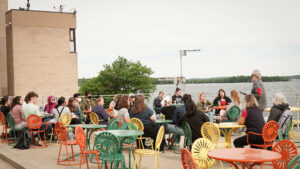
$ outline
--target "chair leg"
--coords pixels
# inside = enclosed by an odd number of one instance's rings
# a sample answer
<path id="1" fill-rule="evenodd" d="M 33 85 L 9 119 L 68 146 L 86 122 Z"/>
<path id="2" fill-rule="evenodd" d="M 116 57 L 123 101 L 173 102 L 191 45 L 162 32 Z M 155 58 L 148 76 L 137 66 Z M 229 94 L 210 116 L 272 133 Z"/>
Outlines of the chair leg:
<path id="1" fill-rule="evenodd" d="M 44 133 L 44 146 L 47 147 L 46 132 L 45 130 Z"/>
<path id="2" fill-rule="evenodd" d="M 96 159 L 97 161 L 98 169 L 100 169 L 100 165 L 99 162 L 100 164 L 99 160 L 98 155 L 99 154 L 95 153 Z"/>
<path id="3" fill-rule="evenodd" d="M 51 145 L 52 141 L 52 140 L 54 132 L 53 127 L 52 130 L 50 138 L 50 142 L 49 142 Z"/>
<path id="4" fill-rule="evenodd" d="M 67 156 L 68 162 L 70 165 L 70 161 L 68 153 L 67 145 L 65 145 Z"/>
<path id="5" fill-rule="evenodd" d="M 136 169 L 136 165 L 138 156 L 137 155 L 134 159 L 133 169 Z"/>
<path id="6" fill-rule="evenodd" d="M 142 159 L 143 156 L 141 155 L 140 157 L 138 169 L 142 168 L 141 167 L 141 163 Z"/>
<path id="7" fill-rule="evenodd" d="M 223 166 L 222 161 L 219 161 L 222 169 L 223 169 Z"/>
<path id="8" fill-rule="evenodd" d="M 72 159 L 74 162 L 74 156 L 73 145 L 71 145 L 72 155 Z"/>
<path id="9" fill-rule="evenodd" d="M 79 163 L 80 168 L 78 169 L 81 169 L 82 163 L 83 165 L 82 159 L 84 162 L 84 158 L 83 154 L 79 155 L 81 156 L 80 161 L 80 165 Z"/>
<path id="10" fill-rule="evenodd" d="M 57 164 L 61 163 L 60 162 L 59 160 L 62 146 L 62 144 L 60 144 L 60 148 L 58 156 Z"/>
<path id="11" fill-rule="evenodd" d="M 154 169 L 156 169 L 156 165 L 157 157 L 155 154 L 154 167 Z"/>
<path id="12" fill-rule="evenodd" d="M 158 168 L 160 169 L 160 158 L 158 153 L 157 157 L 158 155 Z"/>
<path id="13" fill-rule="evenodd" d="M 89 169 L 88 160 L 87 154 L 85 154 L 86 159 L 87 169 Z"/>

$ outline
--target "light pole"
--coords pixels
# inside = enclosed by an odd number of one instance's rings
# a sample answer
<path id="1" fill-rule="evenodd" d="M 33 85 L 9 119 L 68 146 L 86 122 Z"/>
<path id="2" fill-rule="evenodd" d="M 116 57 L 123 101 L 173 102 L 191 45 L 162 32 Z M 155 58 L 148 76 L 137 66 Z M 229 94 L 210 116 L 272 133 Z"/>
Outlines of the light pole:
<path id="1" fill-rule="evenodd" d="M 180 80 L 182 83 L 183 79 L 181 78 L 183 78 L 182 69 L 182 56 L 186 56 L 187 52 L 198 52 L 201 50 L 199 49 L 196 49 L 192 50 L 180 50 Z"/>

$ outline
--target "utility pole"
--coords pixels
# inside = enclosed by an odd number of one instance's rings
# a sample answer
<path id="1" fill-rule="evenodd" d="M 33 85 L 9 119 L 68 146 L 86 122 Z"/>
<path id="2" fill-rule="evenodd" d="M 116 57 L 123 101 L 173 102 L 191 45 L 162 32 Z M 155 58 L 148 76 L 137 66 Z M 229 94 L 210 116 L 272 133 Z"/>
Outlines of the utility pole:
<path id="1" fill-rule="evenodd" d="M 29 0 L 27 0 L 27 10 L 30 10 L 30 4 Z"/>
<path id="2" fill-rule="evenodd" d="M 196 49 L 192 50 L 180 50 L 180 82 L 183 83 L 183 79 L 182 68 L 182 56 L 186 56 L 187 54 L 187 52 L 200 52 L 200 49 Z M 177 84 L 178 86 L 178 81 Z"/>

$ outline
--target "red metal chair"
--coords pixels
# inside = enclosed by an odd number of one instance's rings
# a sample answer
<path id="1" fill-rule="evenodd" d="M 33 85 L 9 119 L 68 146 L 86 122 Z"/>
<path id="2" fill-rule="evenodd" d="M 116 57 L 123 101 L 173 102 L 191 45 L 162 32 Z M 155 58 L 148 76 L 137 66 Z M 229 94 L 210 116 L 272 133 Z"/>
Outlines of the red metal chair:
<path id="1" fill-rule="evenodd" d="M 273 164 L 275 168 L 282 169 L 287 169 L 287 167 L 290 161 L 296 156 L 297 156 L 298 152 L 296 145 L 291 141 L 287 140 L 282 140 L 277 143 L 276 143 L 272 149 L 275 152 L 277 152 L 281 154 L 281 160 L 273 161 Z"/>
<path id="2" fill-rule="evenodd" d="M 1 136 L 2 141 L 0 142 L 4 143 L 8 143 L 8 134 L 7 130 L 9 129 L 8 125 L 6 123 L 6 119 L 4 114 L 2 113 L 4 112 L 0 112 L 0 121 L 2 125 L 3 130 Z"/>
<path id="3" fill-rule="evenodd" d="M 183 168 L 184 169 L 197 169 L 195 162 L 191 154 L 188 150 L 189 149 L 184 148 L 181 153 L 181 157 Z"/>
<path id="4" fill-rule="evenodd" d="M 87 150 L 86 147 L 86 135 L 82 128 L 83 127 L 77 126 L 75 129 L 75 138 L 77 142 L 77 143 L 79 146 L 81 153 L 80 165 L 80 169 L 81 169 L 81 165 L 84 164 L 84 156 L 86 159 L 87 168 L 89 169 L 88 160 L 87 154 L 95 154 L 97 161 L 98 167 L 99 169 L 101 168 L 99 163 L 98 152 L 99 154 L 98 150 Z"/>
<path id="5" fill-rule="evenodd" d="M 47 123 L 43 123 L 41 117 L 35 114 L 32 114 L 28 116 L 27 120 L 27 124 L 30 129 L 30 130 L 32 137 L 32 144 L 34 140 L 34 133 L 37 133 L 38 137 L 40 142 L 42 142 L 42 140 L 40 134 L 40 133 L 44 133 L 44 145 L 40 147 L 42 148 L 47 147 L 46 138 L 46 131 L 48 126 Z M 43 124 L 47 125 L 46 126 L 44 130 L 42 130 L 40 129 Z M 35 148 L 37 148 L 36 146 Z"/>
<path id="6" fill-rule="evenodd" d="M 251 146 L 262 147 L 260 148 L 266 149 L 273 146 L 273 142 L 274 142 L 278 135 L 278 131 L 279 127 L 278 123 L 275 121 L 268 121 L 264 126 L 262 130 L 262 134 L 252 132 L 248 132 L 247 135 L 247 143 Z M 264 144 L 251 144 L 249 141 L 249 134 L 254 135 L 261 136 L 263 138 Z"/>
<path id="7" fill-rule="evenodd" d="M 75 145 L 77 144 L 76 140 L 68 140 L 68 131 L 67 129 L 62 122 L 57 122 L 55 125 L 55 132 L 60 142 L 60 148 L 58 156 L 57 164 L 60 165 L 65 165 L 69 166 L 76 165 L 80 165 L 80 163 L 71 163 L 71 161 L 75 161 L 74 158 L 74 154 L 73 145 Z M 67 155 L 67 159 L 65 160 L 60 161 L 60 159 L 61 149 L 64 144 L 65 146 Z M 72 153 L 72 160 L 70 160 L 68 150 L 68 145 L 72 146 L 71 147 Z M 67 164 L 64 162 L 68 162 Z"/>

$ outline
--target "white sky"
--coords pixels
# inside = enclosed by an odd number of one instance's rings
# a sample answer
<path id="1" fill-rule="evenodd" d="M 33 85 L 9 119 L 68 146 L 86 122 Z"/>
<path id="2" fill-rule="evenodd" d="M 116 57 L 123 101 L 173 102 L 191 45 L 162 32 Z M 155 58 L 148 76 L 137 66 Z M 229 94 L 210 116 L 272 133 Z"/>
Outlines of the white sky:
<path id="1" fill-rule="evenodd" d="M 189 53 L 183 59 L 183 75 L 188 78 L 195 77 L 201 78 L 240 75 L 249 75 L 253 69 L 260 69 L 263 75 L 289 75 L 300 74 L 300 0 L 294 0 L 285 1 L 279 0 L 171 0 L 30 0 L 32 10 L 46 10 L 55 11 L 54 6 L 65 5 L 65 12 L 70 12 L 73 7 L 77 9 L 77 44 L 79 77 L 95 77 L 103 68 L 103 64 L 109 64 L 120 55 L 134 61 L 139 60 L 145 65 L 155 70 L 154 77 L 179 76 L 180 72 L 179 50 L 186 49 L 201 49 L 201 52 Z M 9 0 L 9 9 L 16 9 L 20 7 L 26 7 L 27 0 Z"/>

